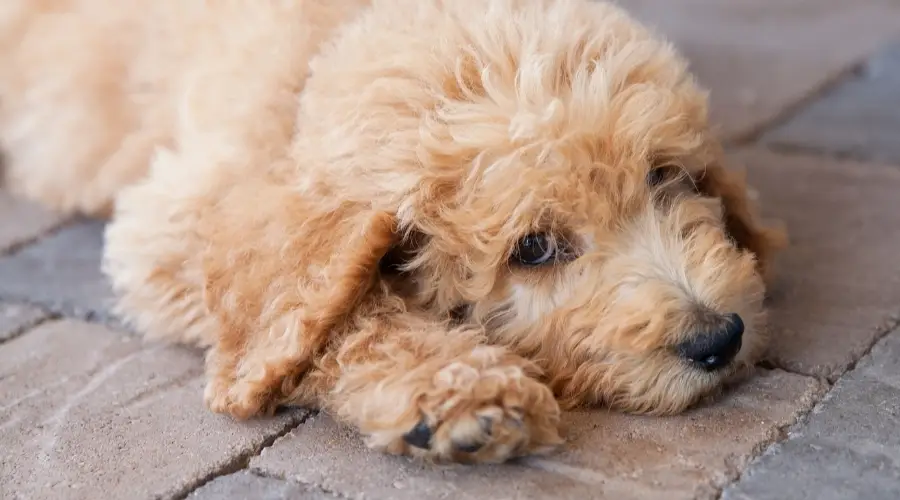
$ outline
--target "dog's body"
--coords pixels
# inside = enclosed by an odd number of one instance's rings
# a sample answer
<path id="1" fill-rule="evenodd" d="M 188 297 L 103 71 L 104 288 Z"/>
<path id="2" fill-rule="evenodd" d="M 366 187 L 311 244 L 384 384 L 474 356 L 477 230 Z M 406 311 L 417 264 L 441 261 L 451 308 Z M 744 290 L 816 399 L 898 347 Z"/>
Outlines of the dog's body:
<path id="1" fill-rule="evenodd" d="M 497 461 L 558 445 L 559 407 L 604 403 L 623 410 L 659 414 L 681 411 L 757 360 L 765 344 L 762 277 L 779 235 L 758 225 L 748 207 L 743 185 L 720 166 L 720 151 L 707 126 L 705 95 L 696 88 L 679 56 L 616 8 L 583 0 L 339 0 L 122 0 L 9 0 L 0 10 L 0 141 L 7 155 L 7 187 L 57 209 L 115 216 L 108 229 L 104 266 L 119 297 L 122 316 L 147 335 L 209 347 L 206 399 L 211 408 L 245 418 L 287 404 L 321 406 L 362 431 L 373 448 L 441 460 Z"/>

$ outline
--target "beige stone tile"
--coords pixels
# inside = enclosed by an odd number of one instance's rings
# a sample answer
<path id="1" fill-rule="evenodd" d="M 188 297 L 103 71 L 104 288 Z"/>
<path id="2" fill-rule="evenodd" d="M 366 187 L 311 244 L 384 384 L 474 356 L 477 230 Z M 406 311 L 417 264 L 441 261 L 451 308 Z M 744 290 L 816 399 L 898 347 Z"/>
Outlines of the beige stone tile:
<path id="1" fill-rule="evenodd" d="M 761 140 L 769 144 L 789 148 L 823 152 L 830 156 L 842 156 L 873 161 L 882 161 L 900 167 L 900 107 L 892 104 L 900 101 L 900 42 L 896 42 L 882 50 L 850 78 L 835 87 L 786 121 L 764 135 Z"/>
<path id="2" fill-rule="evenodd" d="M 668 37 L 687 55 L 700 82 L 711 90 L 713 119 L 728 137 L 747 133 L 776 116 L 787 107 L 794 104 L 890 40 L 900 35 L 900 3 L 879 0 L 729 0 L 619 0 L 620 4 Z"/>
<path id="3" fill-rule="evenodd" d="M 238 471 L 240 472 L 217 478 L 191 493 L 187 498 L 193 500 L 334 500 L 341 498 L 322 491 L 294 482 L 274 478 L 257 476 L 247 471 Z"/>
<path id="4" fill-rule="evenodd" d="M 366 450 L 357 434 L 321 413 L 291 432 L 251 461 L 251 467 L 261 472 L 312 485 L 350 498 L 385 499 L 447 498 L 452 499 L 660 498 L 665 500 L 711 496 L 766 444 L 778 437 L 780 429 L 793 423 L 799 414 L 809 408 L 821 392 L 821 386 L 812 379 L 783 372 L 761 370 L 758 376 L 739 386 L 718 403 L 672 418 L 636 417 L 602 411 L 571 413 L 564 415 L 568 448 L 553 456 L 498 466 L 431 466 Z"/>
<path id="5" fill-rule="evenodd" d="M 787 156 L 758 151 L 743 151 L 732 158 L 747 167 L 749 181 L 760 193 L 760 202 L 763 213 L 786 222 L 791 236 L 791 245 L 778 261 L 779 274 L 773 289 L 771 322 L 773 335 L 770 357 L 776 364 L 789 370 L 834 379 L 868 350 L 878 337 L 893 325 L 900 311 L 900 230 L 900 172 L 895 168 L 832 160 L 808 156 Z"/>
<path id="6" fill-rule="evenodd" d="M 61 224 L 65 220 L 62 216 L 42 208 L 37 205 L 13 197 L 8 193 L 0 189 L 0 255 L 11 248 L 34 239 Z"/>
<path id="7" fill-rule="evenodd" d="M 185 492 L 212 474 L 233 467 L 270 440 L 300 420 L 296 412 L 278 418 L 239 423 L 206 410 L 202 402 L 201 358 L 186 349 L 150 345 L 100 326 L 72 321 L 57 321 L 44 324 L 0 346 L 0 479 L 0 498 L 126 499 L 168 497 Z"/>

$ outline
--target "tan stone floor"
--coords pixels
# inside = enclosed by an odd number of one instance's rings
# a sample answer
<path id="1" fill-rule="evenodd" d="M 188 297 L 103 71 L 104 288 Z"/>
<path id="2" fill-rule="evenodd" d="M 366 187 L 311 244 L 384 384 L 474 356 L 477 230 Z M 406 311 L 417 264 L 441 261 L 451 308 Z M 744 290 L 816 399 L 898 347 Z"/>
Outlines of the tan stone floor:
<path id="1" fill-rule="evenodd" d="M 671 37 L 690 58 L 700 81 L 712 90 L 712 112 L 727 140 L 733 163 L 745 166 L 768 215 L 786 221 L 794 243 L 783 258 L 771 303 L 775 335 L 771 356 L 754 377 L 714 404 L 671 418 L 642 418 L 601 411 L 571 413 L 564 418 L 569 446 L 557 455 L 494 467 L 433 467 L 365 451 L 356 435 L 323 415 L 299 410 L 268 420 L 238 424 L 203 408 L 200 354 L 188 350 L 145 343 L 121 329 L 107 312 L 110 295 L 98 269 L 102 226 L 94 221 L 66 220 L 0 192 L 0 498 L 116 499 L 169 498 L 223 499 L 352 498 L 383 499 L 717 498 L 738 499 L 900 499 L 900 224 L 900 0 L 620 0 L 643 19 Z"/>

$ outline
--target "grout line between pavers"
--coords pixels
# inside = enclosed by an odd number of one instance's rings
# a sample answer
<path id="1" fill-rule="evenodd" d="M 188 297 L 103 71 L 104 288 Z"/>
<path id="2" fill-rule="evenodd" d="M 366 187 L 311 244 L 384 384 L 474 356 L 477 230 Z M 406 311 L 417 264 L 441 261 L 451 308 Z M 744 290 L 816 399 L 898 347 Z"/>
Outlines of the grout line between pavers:
<path id="1" fill-rule="evenodd" d="M 38 308 L 41 312 L 40 316 L 30 321 L 28 321 L 11 330 L 4 338 L 0 338 L 0 345 L 26 334 L 41 325 L 49 322 L 58 320 L 60 316 L 50 311 L 48 311 L 42 308 Z M 31 306 L 31 304 L 26 304 L 19 302 L 16 304 Z"/>
<path id="2" fill-rule="evenodd" d="M 822 383 L 826 388 L 810 406 L 807 410 L 798 415 L 794 422 L 778 428 L 777 431 L 777 437 L 770 442 L 759 447 L 741 470 L 736 470 L 737 473 L 732 480 L 722 485 L 717 491 L 715 499 L 720 500 L 724 494 L 725 490 L 741 481 L 756 462 L 762 457 L 771 452 L 777 447 L 789 440 L 795 431 L 804 427 L 808 422 L 810 417 L 814 412 L 818 408 L 827 400 L 829 395 L 833 392 L 835 385 L 823 380 Z"/>
<path id="3" fill-rule="evenodd" d="M 840 373 L 836 374 L 831 382 L 835 383 L 842 378 L 848 373 L 854 370 L 862 359 L 869 355 L 876 345 L 885 337 L 899 328 L 900 328 L 900 310 L 896 314 L 890 315 L 885 319 L 886 323 L 883 327 L 875 329 L 875 335 L 872 341 L 857 358 L 852 360 Z"/>
<path id="4" fill-rule="evenodd" d="M 8 294 L 0 294 L 0 302 L 13 303 L 32 307 L 43 311 L 48 320 L 71 320 L 105 327 L 127 336 L 140 339 L 146 337 L 131 326 L 110 309 L 104 310 L 87 309 L 80 312 L 76 308 L 65 302 L 55 302 L 45 301 L 24 295 Z"/>
<path id="5" fill-rule="evenodd" d="M 315 490 L 337 498 L 351 500 L 353 497 L 334 490 L 328 489 L 321 485 L 314 483 L 309 483 L 295 480 L 279 474 L 268 474 L 258 469 L 248 468 L 247 471 L 251 474 L 257 477 L 269 479 L 274 479 L 300 485 L 307 488 Z"/>
<path id="6" fill-rule="evenodd" d="M 805 94 L 794 101 L 785 105 L 770 118 L 762 121 L 743 132 L 736 133 L 730 137 L 724 137 L 723 142 L 726 147 L 737 147 L 748 146 L 758 142 L 768 132 L 784 124 L 793 118 L 806 107 L 825 96 L 844 82 L 860 77 L 871 55 L 869 54 L 837 71 L 833 76 L 826 78 L 813 87 Z"/>
<path id="7" fill-rule="evenodd" d="M 778 436 L 772 441 L 762 446 L 746 464 L 742 470 L 738 470 L 735 478 L 718 489 L 715 499 L 720 500 L 726 489 L 740 482 L 757 461 L 776 447 L 789 440 L 796 431 L 803 428 L 808 422 L 811 415 L 826 402 L 840 380 L 850 375 L 861 360 L 868 356 L 877 344 L 886 336 L 896 331 L 900 331 L 900 314 L 888 318 L 893 324 L 876 338 L 859 358 L 854 360 L 833 382 L 813 376 L 827 387 L 806 411 L 799 415 L 796 420 L 792 423 L 777 429 Z M 809 377 L 809 375 L 781 369 L 788 372 Z"/>
<path id="8" fill-rule="evenodd" d="M 900 166 L 900 162 L 896 159 L 878 157 L 878 156 L 846 151 L 835 151 L 822 148 L 781 141 L 777 140 L 758 144 L 761 148 L 777 154 L 788 156 L 800 156 L 831 159 L 841 162 L 851 162 L 883 166 Z"/>
<path id="9" fill-rule="evenodd" d="M 864 358 L 868 355 L 878 342 L 891 333 L 900 328 L 900 310 L 897 313 L 888 315 L 885 319 L 885 324 L 874 327 L 875 334 L 871 343 L 865 347 L 859 355 L 836 373 L 828 376 L 822 376 L 796 371 L 790 368 L 769 360 L 765 360 L 755 365 L 767 369 L 778 369 L 785 372 L 812 378 L 816 379 L 831 385 L 835 383 L 847 373 L 855 369 L 860 360 Z"/>
<path id="10" fill-rule="evenodd" d="M 731 479 L 719 485 L 711 485 L 715 491 L 713 498 L 717 500 L 721 499 L 726 489 L 740 481 L 756 461 L 775 447 L 788 440 L 793 430 L 805 424 L 808 420 L 809 416 L 833 390 L 834 385 L 824 380 L 804 374 L 796 374 L 818 381 L 821 390 L 812 396 L 808 407 L 799 413 L 793 421 L 781 426 L 777 426 L 772 433 L 772 437 L 761 442 L 751 450 L 750 458 L 744 462 L 743 466 L 735 466 L 731 474 L 727 472 Z"/>
<path id="11" fill-rule="evenodd" d="M 302 409 L 302 414 L 299 419 L 289 421 L 282 429 L 263 440 L 259 445 L 246 452 L 240 454 L 229 460 L 221 467 L 182 488 L 175 493 L 167 497 L 170 500 L 183 500 L 190 496 L 193 492 L 219 477 L 226 476 L 249 468 L 250 461 L 272 445 L 278 440 L 300 427 L 319 412 L 314 410 Z"/>
<path id="12" fill-rule="evenodd" d="M 10 294 L 0 294 L 0 302 L 9 302 L 33 307 L 41 310 L 51 318 L 58 320 L 63 319 L 74 320 L 86 323 L 103 326 L 121 333 L 134 337 L 143 337 L 118 317 L 113 313 L 108 311 L 97 311 L 89 309 L 83 312 L 76 312 L 77 309 L 63 302 L 58 303 L 47 302 L 24 295 Z"/>
<path id="13" fill-rule="evenodd" d="M 0 248 L 0 257 L 10 257 L 21 251 L 25 248 L 34 244 L 46 238 L 54 235 L 76 222 L 79 218 L 72 216 L 68 216 L 63 218 L 40 233 L 33 236 L 14 243 L 4 248 Z"/>

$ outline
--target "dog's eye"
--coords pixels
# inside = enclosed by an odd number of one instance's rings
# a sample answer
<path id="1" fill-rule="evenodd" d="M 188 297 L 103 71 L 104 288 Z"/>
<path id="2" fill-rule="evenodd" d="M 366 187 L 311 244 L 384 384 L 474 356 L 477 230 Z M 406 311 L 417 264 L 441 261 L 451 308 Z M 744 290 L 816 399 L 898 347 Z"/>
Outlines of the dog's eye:
<path id="1" fill-rule="evenodd" d="M 518 241 L 511 258 L 517 264 L 528 266 L 537 266 L 545 264 L 555 259 L 558 248 L 555 240 L 545 233 L 534 233 L 525 236 Z"/>
<path id="2" fill-rule="evenodd" d="M 678 174 L 679 170 L 677 167 L 669 165 L 662 165 L 664 166 L 653 167 L 647 174 L 646 181 L 649 187 L 656 187 L 671 179 L 675 178 Z"/>

